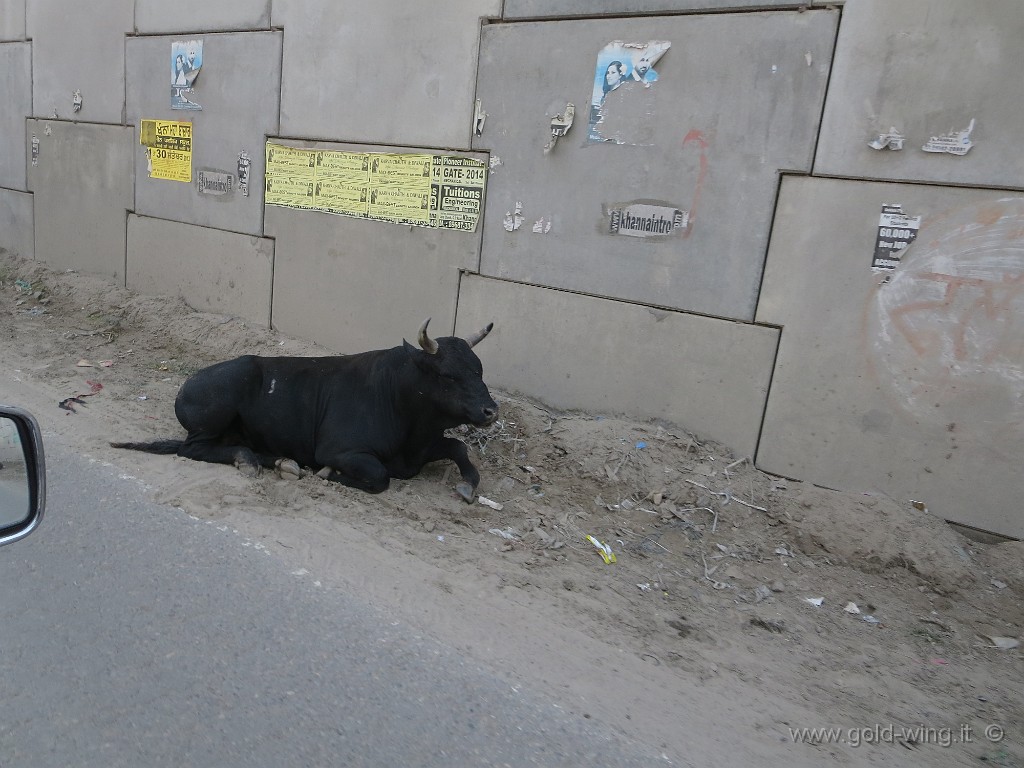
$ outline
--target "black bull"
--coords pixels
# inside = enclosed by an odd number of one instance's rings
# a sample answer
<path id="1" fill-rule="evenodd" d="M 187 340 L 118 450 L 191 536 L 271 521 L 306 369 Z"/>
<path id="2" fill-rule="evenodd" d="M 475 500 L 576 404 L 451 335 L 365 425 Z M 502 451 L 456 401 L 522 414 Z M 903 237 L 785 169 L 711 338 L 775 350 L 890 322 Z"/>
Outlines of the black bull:
<path id="1" fill-rule="evenodd" d="M 462 441 L 444 436 L 444 430 L 463 424 L 486 426 L 497 418 L 497 406 L 482 379 L 482 364 L 471 348 L 490 332 L 492 324 L 465 340 L 455 337 L 429 338 L 426 320 L 418 333 L 419 350 L 403 340 L 402 346 L 352 355 L 324 357 L 264 357 L 248 355 L 209 366 L 187 378 L 175 400 L 175 415 L 188 434 L 184 440 L 163 439 L 150 442 L 111 442 L 112 446 L 232 465 L 253 476 L 292 460 L 330 480 L 376 494 L 387 489 L 391 478 L 409 479 L 430 462 L 448 458 L 456 463 L 463 478 L 456 488 L 465 501 L 473 502 L 480 477 Z"/>

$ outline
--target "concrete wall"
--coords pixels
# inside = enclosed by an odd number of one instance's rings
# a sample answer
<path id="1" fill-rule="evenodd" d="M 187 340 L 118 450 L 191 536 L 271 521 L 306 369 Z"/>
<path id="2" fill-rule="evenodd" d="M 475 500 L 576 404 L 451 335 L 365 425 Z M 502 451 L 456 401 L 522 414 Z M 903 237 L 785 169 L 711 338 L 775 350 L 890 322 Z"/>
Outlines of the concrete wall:
<path id="1" fill-rule="evenodd" d="M 849 0 L 845 3 L 705 0 L 456 0 L 441 5 L 399 0 L 369 4 L 335 0 L 185 0 L 173 6 L 151 0 L 0 0 L 0 150 L 0 247 L 60 267 L 93 272 L 143 291 L 181 296 L 201 310 L 235 314 L 347 352 L 398 343 L 430 315 L 434 332 L 468 332 L 493 319 L 496 331 L 480 349 L 491 384 L 543 399 L 552 405 L 667 420 L 728 445 L 769 471 L 835 487 L 885 492 L 904 502 L 917 499 L 946 519 L 1013 536 L 1024 536 L 1024 514 L 1015 503 L 1024 490 L 1015 462 L 1024 447 L 1024 298 L 1024 160 L 1018 150 L 1024 102 L 1015 49 L 1024 32 L 1020 0 Z M 483 213 L 475 232 L 431 229 L 264 204 L 266 141 L 305 148 L 464 155 L 491 164 Z M 141 138 L 142 119 L 189 121 L 193 133 L 192 182 L 152 178 Z M 617 40 L 632 58 L 651 40 L 672 43 L 648 77 L 601 95 L 602 51 Z M 201 112 L 170 109 L 171 44 L 202 39 L 203 66 L 193 92 Z M 879 269 L 874 257 L 895 238 L 881 230 L 882 207 L 899 204 L 908 218 L 896 231 L 918 234 L 894 269 Z M 615 230 L 627 213 L 679 214 L 668 232 Z M 196 181 L 199 170 L 234 179 L 230 194 L 205 194 Z M 573 127 L 552 146 L 551 124 L 572 103 Z M 925 152 L 926 142 L 969 129 L 949 142 L 960 154 Z M 892 127 L 903 138 L 901 150 L 869 146 Z M 236 186 L 242 153 L 251 160 L 248 196 Z"/>

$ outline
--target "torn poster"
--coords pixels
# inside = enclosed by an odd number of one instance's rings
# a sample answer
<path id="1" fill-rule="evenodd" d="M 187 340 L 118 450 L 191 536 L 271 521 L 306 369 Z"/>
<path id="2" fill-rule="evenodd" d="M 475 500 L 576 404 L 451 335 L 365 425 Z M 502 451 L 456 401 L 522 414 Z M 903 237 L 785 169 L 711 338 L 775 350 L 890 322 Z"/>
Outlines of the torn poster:
<path id="1" fill-rule="evenodd" d="M 954 131 L 938 136 L 931 137 L 922 147 L 922 151 L 936 153 L 947 153 L 959 156 L 965 155 L 973 145 L 970 136 L 975 126 L 975 120 L 972 118 L 967 128 L 959 131 Z"/>
<path id="2" fill-rule="evenodd" d="M 487 114 L 482 108 L 482 101 L 478 98 L 475 103 L 474 124 L 474 136 L 481 136 L 483 131 L 487 115 Z"/>
<path id="3" fill-rule="evenodd" d="M 894 125 L 888 132 L 880 133 L 874 141 L 869 142 L 869 146 L 876 150 L 881 150 L 886 148 L 896 151 L 902 150 L 905 138 Z"/>
<path id="4" fill-rule="evenodd" d="M 511 210 L 506 212 L 503 222 L 504 229 L 509 232 L 517 230 L 521 227 L 525 217 L 522 215 L 523 205 L 521 201 L 516 201 L 514 209 L 514 214 Z"/>
<path id="5" fill-rule="evenodd" d="M 883 203 L 880 216 L 872 264 L 872 268 L 883 269 L 894 269 L 900 262 L 902 252 L 916 237 L 921 224 L 922 216 L 910 217 L 905 214 L 901 204 Z"/>
<path id="6" fill-rule="evenodd" d="M 238 186 L 243 196 L 248 198 L 249 192 L 249 178 L 251 163 L 251 159 L 248 153 L 244 150 L 239 153 L 237 163 Z"/>
<path id="7" fill-rule="evenodd" d="M 192 182 L 192 122 L 184 122 L 142 119 L 141 123 L 140 136 L 140 144 L 146 147 L 148 170 L 150 178 L 171 180 L 188 183 Z"/>
<path id="8" fill-rule="evenodd" d="M 553 149 L 558 140 L 558 138 L 567 134 L 573 124 L 575 108 L 573 103 L 567 103 L 565 110 L 551 119 L 550 125 L 551 137 L 549 142 L 544 148 L 544 152 L 546 153 Z"/>
<path id="9" fill-rule="evenodd" d="M 620 205 L 609 208 L 609 230 L 610 234 L 644 238 L 672 236 L 681 232 L 688 226 L 689 213 L 674 207 L 637 201 Z"/>
<path id="10" fill-rule="evenodd" d="M 652 68 L 672 44 L 667 41 L 649 41 L 645 43 L 626 43 L 622 41 L 615 41 L 605 46 L 598 54 L 591 103 L 588 142 L 603 142 L 607 140 L 601 133 L 598 126 L 603 120 L 602 111 L 608 94 L 627 82 L 642 83 L 646 88 L 658 80 L 658 73 Z"/>
<path id="11" fill-rule="evenodd" d="M 266 204 L 312 210 L 341 215 L 451 230 L 475 231 L 482 209 L 488 168 L 483 162 L 467 157 L 449 155 L 349 152 L 297 148 L 268 142 L 266 146 Z"/>
<path id="12" fill-rule="evenodd" d="M 202 110 L 202 106 L 194 101 L 194 83 L 199 74 L 203 58 L 203 40 L 190 40 L 188 41 L 175 41 L 171 43 L 171 89 L 170 108 L 181 110 Z"/>

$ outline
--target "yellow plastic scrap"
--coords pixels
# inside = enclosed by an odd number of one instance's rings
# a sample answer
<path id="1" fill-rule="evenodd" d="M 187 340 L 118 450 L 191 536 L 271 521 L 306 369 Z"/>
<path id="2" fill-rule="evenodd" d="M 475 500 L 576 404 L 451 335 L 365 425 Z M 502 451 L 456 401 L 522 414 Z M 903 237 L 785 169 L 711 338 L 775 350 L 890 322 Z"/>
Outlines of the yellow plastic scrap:
<path id="1" fill-rule="evenodd" d="M 616 557 L 609 545 L 603 544 L 593 536 L 587 535 L 586 539 L 592 543 L 599 551 L 605 564 L 609 564 L 616 563 Z"/>

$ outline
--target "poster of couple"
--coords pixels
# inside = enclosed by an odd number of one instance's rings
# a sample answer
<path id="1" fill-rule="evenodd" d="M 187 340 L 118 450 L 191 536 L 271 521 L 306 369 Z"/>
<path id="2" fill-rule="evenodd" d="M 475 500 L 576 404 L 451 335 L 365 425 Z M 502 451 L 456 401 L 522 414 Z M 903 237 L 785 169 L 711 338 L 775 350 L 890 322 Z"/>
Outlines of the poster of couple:
<path id="1" fill-rule="evenodd" d="M 610 140 L 600 134 L 599 125 L 603 118 L 602 110 L 606 99 L 611 92 L 628 82 L 642 84 L 647 88 L 659 79 L 654 66 L 672 44 L 667 41 L 650 41 L 643 43 L 628 43 L 621 41 L 614 41 L 603 48 L 598 55 L 591 101 L 589 128 L 589 142 L 601 142 Z"/>

